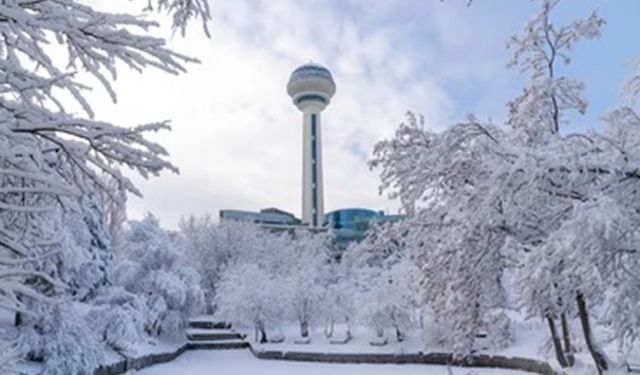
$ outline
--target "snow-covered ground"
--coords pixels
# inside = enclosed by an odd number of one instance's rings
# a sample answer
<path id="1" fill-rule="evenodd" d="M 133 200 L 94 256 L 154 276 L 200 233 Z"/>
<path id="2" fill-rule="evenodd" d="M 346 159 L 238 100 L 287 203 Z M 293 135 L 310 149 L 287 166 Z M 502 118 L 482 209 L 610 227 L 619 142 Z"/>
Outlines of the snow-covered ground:
<path id="1" fill-rule="evenodd" d="M 260 360 L 256 358 L 247 350 L 235 350 L 233 351 L 191 351 L 184 354 L 174 361 L 169 363 L 150 367 L 136 372 L 131 370 L 127 375 L 172 375 L 176 374 L 185 375 L 201 375 L 222 374 L 245 375 L 321 375 L 330 374 L 334 375 L 351 374 L 384 375 L 452 375 L 523 375 L 528 373 L 519 371 L 491 369 L 463 368 L 452 368 L 450 373 L 445 366 L 417 365 L 386 365 L 364 364 L 334 364 L 299 362 Z"/>

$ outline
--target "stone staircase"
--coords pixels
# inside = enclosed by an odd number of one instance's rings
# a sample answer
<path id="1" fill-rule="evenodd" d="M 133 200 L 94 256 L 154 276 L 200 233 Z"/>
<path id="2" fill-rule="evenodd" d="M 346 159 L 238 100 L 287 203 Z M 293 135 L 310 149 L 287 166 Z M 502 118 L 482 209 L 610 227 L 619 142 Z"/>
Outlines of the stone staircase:
<path id="1" fill-rule="evenodd" d="M 232 331 L 230 324 L 214 321 L 211 317 L 203 316 L 190 320 L 189 327 L 186 332 L 188 339 L 188 349 L 193 350 L 224 350 L 249 348 L 249 344 L 245 341 L 241 335 Z"/>

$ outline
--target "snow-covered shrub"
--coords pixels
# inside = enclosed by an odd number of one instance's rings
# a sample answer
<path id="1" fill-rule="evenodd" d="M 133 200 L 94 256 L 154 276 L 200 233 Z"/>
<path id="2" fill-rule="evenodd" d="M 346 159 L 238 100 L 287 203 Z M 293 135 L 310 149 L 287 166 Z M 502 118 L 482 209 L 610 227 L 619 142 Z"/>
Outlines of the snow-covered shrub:
<path id="1" fill-rule="evenodd" d="M 117 261 L 112 270 L 111 277 L 114 285 L 122 287 L 126 292 L 137 295 L 144 300 L 145 309 L 134 308 L 144 313 L 144 328 L 147 334 L 175 339 L 183 337 L 183 330 L 186 326 L 188 318 L 200 312 L 204 305 L 204 294 L 201 288 L 199 275 L 193 269 L 177 266 L 178 255 L 171 239 L 160 227 L 157 221 L 151 214 L 141 221 L 130 222 L 130 228 L 126 233 L 120 254 L 125 258 Z"/>
<path id="2" fill-rule="evenodd" d="M 43 360 L 46 375 L 88 375 L 103 362 L 104 354 L 104 347 L 100 338 L 85 320 L 75 304 L 68 305 L 42 306 L 37 307 L 37 315 L 33 317 L 26 317 L 24 327 L 20 328 L 20 336 L 25 346 L 29 351 L 29 357 Z"/>
<path id="3" fill-rule="evenodd" d="M 103 305 L 90 310 L 86 317 L 86 321 L 108 346 L 119 352 L 130 350 L 141 340 L 143 332 L 143 315 L 138 311 L 127 307 L 123 307 L 116 305 Z"/>
<path id="4" fill-rule="evenodd" d="M 0 374 L 7 375 L 19 375 L 20 373 L 17 368 L 17 363 L 20 358 L 20 354 L 18 349 L 15 343 L 11 342 L 0 344 Z"/>

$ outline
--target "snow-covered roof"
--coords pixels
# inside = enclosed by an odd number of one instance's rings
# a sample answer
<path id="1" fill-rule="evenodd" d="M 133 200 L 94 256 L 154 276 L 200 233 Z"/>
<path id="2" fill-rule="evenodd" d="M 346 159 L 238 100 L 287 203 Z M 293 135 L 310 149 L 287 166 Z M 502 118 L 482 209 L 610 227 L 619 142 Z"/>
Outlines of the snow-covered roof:
<path id="1" fill-rule="evenodd" d="M 318 79 L 326 79 L 334 83 L 332 75 L 328 69 L 318 64 L 314 63 L 307 63 L 295 69 L 292 73 L 290 79 L 290 83 L 298 80 L 313 78 Z"/>

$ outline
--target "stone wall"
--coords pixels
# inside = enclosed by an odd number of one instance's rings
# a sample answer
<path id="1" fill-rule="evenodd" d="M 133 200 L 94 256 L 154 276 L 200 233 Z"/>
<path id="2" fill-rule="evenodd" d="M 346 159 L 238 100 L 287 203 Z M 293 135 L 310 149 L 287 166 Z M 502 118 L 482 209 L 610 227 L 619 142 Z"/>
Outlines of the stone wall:
<path id="1" fill-rule="evenodd" d="M 100 367 L 94 371 L 94 375 L 120 375 L 130 370 L 137 370 L 157 364 L 169 362 L 175 359 L 188 350 L 188 346 L 185 344 L 174 352 L 164 353 L 155 353 L 135 358 L 125 358 L 121 361 L 108 365 Z"/>
<path id="2" fill-rule="evenodd" d="M 475 355 L 465 360 L 456 360 L 452 354 L 444 353 L 412 354 L 369 354 L 347 353 L 321 353 L 299 352 L 265 351 L 255 350 L 252 346 L 251 351 L 258 359 L 301 361 L 332 363 L 353 363 L 358 364 L 362 363 L 377 364 L 420 364 L 447 365 L 467 367 L 485 367 L 520 370 L 545 375 L 561 375 L 546 362 L 527 358 L 483 355 Z"/>

